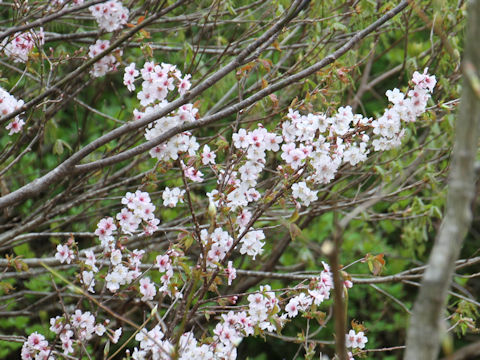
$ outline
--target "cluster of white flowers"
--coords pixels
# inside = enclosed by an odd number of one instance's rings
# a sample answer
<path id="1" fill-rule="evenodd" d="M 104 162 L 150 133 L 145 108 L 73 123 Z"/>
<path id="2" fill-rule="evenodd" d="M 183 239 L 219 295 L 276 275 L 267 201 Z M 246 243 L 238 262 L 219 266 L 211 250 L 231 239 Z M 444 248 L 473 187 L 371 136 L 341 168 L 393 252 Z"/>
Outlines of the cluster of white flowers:
<path id="1" fill-rule="evenodd" d="M 289 303 L 285 307 L 286 314 L 289 318 L 296 317 L 299 311 L 304 312 L 308 310 L 312 304 L 319 305 L 324 301 L 329 299 L 331 290 L 333 289 L 333 278 L 329 266 L 324 262 L 322 262 L 324 269 L 321 273 L 319 278 L 312 281 L 308 290 L 308 294 L 302 293 L 290 299 Z"/>
<path id="2" fill-rule="evenodd" d="M 117 230 L 117 224 L 111 216 L 99 220 L 95 233 L 98 237 L 104 250 L 102 256 L 107 257 L 112 266 L 104 278 L 107 289 L 114 293 L 122 286 L 131 283 L 141 275 L 140 266 L 145 250 L 137 250 L 129 251 L 122 245 L 117 243 L 114 236 Z M 139 226 L 143 223 L 143 230 L 140 234 L 150 235 L 158 229 L 159 220 L 154 215 L 155 208 L 148 193 L 138 190 L 134 193 L 127 192 L 121 201 L 125 206 L 116 216 L 121 232 L 130 235 L 138 230 Z M 178 297 L 182 296 L 175 285 L 170 286 L 170 281 L 173 276 L 173 268 L 171 258 L 176 258 L 180 256 L 178 252 L 169 249 L 165 255 L 157 257 L 157 266 L 162 274 L 161 279 L 162 285 L 159 290 L 166 295 Z M 86 290 L 95 294 L 95 275 L 99 270 L 96 264 L 95 254 L 90 250 L 86 250 L 81 258 L 85 266 L 79 277 Z M 147 276 L 139 281 L 139 291 L 142 301 L 152 300 L 158 291 L 155 285 Z M 71 263 L 74 258 L 74 252 L 69 244 L 57 246 L 56 258 L 63 262 Z"/>
<path id="3" fill-rule="evenodd" d="M 213 342 L 209 344 L 202 344 L 197 341 L 193 333 L 189 332 L 183 334 L 180 339 L 179 344 L 179 359 L 186 360 L 192 359 L 213 360 L 235 360 L 237 357 L 237 347 L 243 338 L 254 335 L 256 329 L 266 330 L 271 332 L 276 330 L 274 323 L 281 327 L 285 324 L 285 316 L 281 317 L 277 316 L 278 308 L 278 300 L 275 295 L 271 290 L 270 286 L 260 286 L 260 291 L 254 294 L 250 294 L 247 299 L 249 303 L 247 311 L 230 311 L 226 314 L 221 314 L 221 320 L 216 326 L 213 331 Z M 132 355 L 132 359 L 144 359 L 148 352 L 140 353 L 136 348 Z M 170 346 L 166 346 L 162 353 L 169 353 Z M 141 341 L 147 337 L 139 335 L 137 340 Z M 142 348 L 142 342 L 139 347 Z M 161 345 L 165 345 L 164 341 Z"/>
<path id="4" fill-rule="evenodd" d="M 109 0 L 109 1 L 91 6 L 89 9 L 92 14 L 95 18 L 100 28 L 109 32 L 114 31 L 123 27 L 127 22 L 129 14 L 129 10 L 123 6 L 121 2 L 117 0 Z"/>
<path id="5" fill-rule="evenodd" d="M 142 274 L 139 268 L 140 261 L 144 253 L 143 250 L 141 251 L 136 250 L 137 254 L 128 254 L 131 255 L 127 257 L 128 261 L 125 266 L 122 261 L 123 255 L 120 249 L 116 249 L 111 252 L 110 256 L 110 260 L 113 266 L 113 267 L 108 273 L 105 278 L 106 286 L 109 290 L 109 291 L 113 293 L 119 290 L 121 286 L 132 283 L 136 279 Z"/>
<path id="6" fill-rule="evenodd" d="M 137 93 L 137 98 L 139 99 L 142 106 L 147 106 L 154 103 L 164 101 L 169 93 L 176 88 L 181 96 L 191 85 L 189 79 L 190 75 L 183 77 L 181 72 L 173 65 L 164 63 L 160 64 L 156 64 L 153 62 L 146 62 L 140 72 L 142 80 L 142 90 Z M 138 74 L 138 72 L 130 73 L 131 69 L 136 69 L 131 63 L 126 69 L 129 74 L 126 79 L 134 81 Z M 124 81 L 124 84 L 128 86 L 128 82 Z M 191 120 L 189 119 L 179 119 L 182 120 Z"/>
<path id="7" fill-rule="evenodd" d="M 27 339 L 24 343 L 21 350 L 21 360 L 32 359 L 44 359 L 49 360 L 54 359 L 53 356 L 48 357 L 50 353 L 51 353 L 48 342 L 43 335 L 36 332 L 30 334 Z"/>
<path id="8" fill-rule="evenodd" d="M 139 72 L 136 68 L 136 64 L 135 63 L 131 63 L 130 65 L 125 68 L 124 77 L 124 85 L 126 85 L 128 90 L 131 91 L 135 90 L 135 84 L 134 86 L 135 77 L 139 76 Z"/>
<path id="9" fill-rule="evenodd" d="M 203 344 L 199 344 L 192 332 L 187 332 L 182 335 L 179 342 L 180 354 L 179 360 L 189 360 L 193 359 L 210 360 L 225 359 L 227 360 L 236 358 L 236 356 L 232 358 L 230 354 L 225 353 L 222 345 L 218 346 Z"/>
<path id="10" fill-rule="evenodd" d="M 174 346 L 167 340 L 161 340 L 164 338 L 164 334 L 161 329 L 159 325 L 157 325 L 149 331 L 144 328 L 135 335 L 135 340 L 140 342 L 140 348 L 134 348 L 132 355 L 132 359 L 137 360 L 143 360 L 149 358 L 154 358 L 158 360 L 171 360 L 174 350 Z"/>
<path id="11" fill-rule="evenodd" d="M 220 228 L 216 228 L 210 235 L 206 229 L 201 230 L 201 239 L 203 243 L 208 251 L 207 256 L 207 265 L 214 268 L 218 262 L 222 261 L 225 256 L 232 246 L 233 244 L 233 238 L 225 231 Z M 263 247 L 264 243 L 261 241 L 266 238 L 262 230 L 254 230 L 252 229 L 244 235 L 240 241 L 241 244 L 240 253 L 250 255 L 254 260 L 257 255 L 263 253 Z M 234 273 L 235 269 L 234 270 L 229 263 L 229 274 Z M 240 228 L 241 231 L 245 229 Z"/>
<path id="12" fill-rule="evenodd" d="M 305 206 L 309 206 L 311 202 L 316 201 L 317 199 L 317 192 L 319 191 L 313 191 L 309 188 L 307 186 L 305 182 L 300 182 L 292 185 L 292 196 L 295 198 L 300 200 Z"/>
<path id="13" fill-rule="evenodd" d="M 4 89 L 0 87 L 0 117 L 6 116 L 20 108 L 24 104 L 24 100 L 18 100 Z M 25 122 L 17 115 L 14 119 L 9 122 L 6 127 L 6 130 L 9 130 L 9 135 L 20 132 L 24 126 Z"/>
<path id="14" fill-rule="evenodd" d="M 112 217 L 108 217 L 100 220 L 95 231 L 95 235 L 97 235 L 102 245 L 106 250 L 114 246 L 113 242 L 114 240 L 113 233 L 117 228 Z"/>
<path id="15" fill-rule="evenodd" d="M 162 275 L 160 279 L 162 285 L 158 290 L 166 295 L 172 296 L 181 297 L 181 293 L 176 290 L 178 290 L 176 286 L 169 287 L 171 280 L 173 276 L 173 270 L 172 257 L 175 258 L 176 252 L 172 251 L 168 251 L 165 255 L 158 255 L 156 258 L 156 266 Z"/>
<path id="16" fill-rule="evenodd" d="M 222 261 L 225 256 L 232 246 L 233 244 L 233 238 L 225 231 L 220 228 L 216 228 L 210 235 L 207 229 L 202 229 L 200 234 L 202 242 L 207 250 L 207 265 L 210 267 L 217 267 L 216 263 Z"/>
<path id="17" fill-rule="evenodd" d="M 124 254 L 126 249 L 117 247 L 114 236 L 117 227 L 112 217 L 108 217 L 100 220 L 97 226 L 95 233 L 99 238 L 104 249 L 104 253 L 110 257 L 110 261 L 113 267 L 105 278 L 107 288 L 112 292 L 116 292 L 122 285 L 128 284 L 140 276 L 141 272 L 139 268 L 144 251 L 135 249 L 127 255 L 128 267 L 122 263 Z M 129 235 L 139 231 L 140 224 L 143 224 L 143 231 L 139 233 L 150 235 L 158 229 L 159 219 L 155 218 L 154 212 L 155 208 L 148 193 L 138 190 L 134 193 L 127 192 L 121 201 L 123 205 L 127 205 L 115 216 L 117 220 L 122 232 Z M 93 273 L 85 270 L 82 274 L 83 284 L 93 293 L 94 278 Z M 143 300 L 152 298 L 155 294 L 144 278 L 139 291 L 143 296 Z M 87 259 L 86 263 L 94 272 L 98 271 L 95 265 L 95 258 L 93 253 L 86 253 Z"/>
<path id="18" fill-rule="evenodd" d="M 58 246 L 57 244 L 57 251 L 55 255 L 55 258 L 59 260 L 62 263 L 67 262 L 65 263 L 70 264 L 74 258 L 74 253 L 67 244 L 63 245 L 59 244 Z"/>
<path id="19" fill-rule="evenodd" d="M 161 221 L 155 217 L 154 212 L 156 208 L 152 203 L 149 193 L 138 190 L 134 193 L 127 192 L 125 196 L 122 199 L 122 204 L 127 206 L 116 215 L 116 219 L 119 220 L 119 224 L 123 232 L 127 234 L 131 234 L 137 231 L 143 220 L 143 231 L 145 234 L 150 235 L 158 230 L 158 225 Z"/>
<path id="20" fill-rule="evenodd" d="M 28 56 L 30 52 L 36 45 L 40 46 L 44 45 L 44 33 L 43 28 L 39 28 L 39 30 L 37 31 L 30 30 L 26 32 L 22 33 L 17 33 L 10 39 L 6 39 L 1 43 L 1 47 L 6 56 L 10 57 L 15 62 L 20 62 L 24 63 L 28 60 Z"/>
<path id="21" fill-rule="evenodd" d="M 368 341 L 368 338 L 364 335 L 363 331 L 361 331 L 357 333 L 353 330 L 350 330 L 348 334 L 346 334 L 346 347 L 354 349 L 355 348 L 363 349 Z"/>
<path id="22" fill-rule="evenodd" d="M 173 269 L 174 262 L 178 260 L 182 254 L 181 252 L 174 249 L 169 249 L 164 255 L 160 255 L 156 257 L 156 261 L 155 265 L 158 269 L 161 274 L 160 280 L 162 285 L 159 287 L 159 291 L 164 295 L 168 295 L 172 298 L 182 298 L 183 294 L 178 289 L 178 283 L 174 282 L 170 282 L 174 274 Z"/>
<path id="23" fill-rule="evenodd" d="M 436 77 L 428 75 L 428 68 L 426 68 L 423 73 L 415 72 L 412 79 L 415 86 L 412 90 L 408 91 L 407 96 L 398 89 L 389 90 L 385 93 L 393 106 L 386 110 L 382 116 L 371 123 L 374 134 L 380 137 L 372 141 L 375 151 L 382 150 L 387 150 L 393 147 L 399 146 L 404 132 L 401 128 L 401 121 L 408 122 L 413 122 L 419 116 L 425 112 L 427 103 L 436 84 Z"/>
<path id="24" fill-rule="evenodd" d="M 232 135 L 233 145 L 238 149 L 243 151 L 246 161 L 242 162 L 237 171 L 220 171 L 220 175 L 217 182 L 223 188 L 227 187 L 226 191 L 221 193 L 216 189 L 206 195 L 213 201 L 216 206 L 226 206 L 234 210 L 238 208 L 247 206 L 249 203 L 258 201 L 261 197 L 260 193 L 255 189 L 260 173 L 264 170 L 266 159 L 266 151 L 271 151 L 275 152 L 280 149 L 279 145 L 282 141 L 281 136 L 268 132 L 264 127 L 259 124 L 259 128 L 248 132 L 244 129 L 241 129 Z M 205 149 L 202 155 L 202 162 L 205 158 Z M 210 148 L 206 150 L 210 153 Z"/>
<path id="25" fill-rule="evenodd" d="M 83 344 L 89 340 L 95 335 L 102 336 L 107 332 L 112 342 L 116 344 L 123 330 L 120 328 L 114 331 L 105 327 L 109 322 L 107 319 L 104 324 L 100 323 L 95 323 L 95 316 L 89 312 L 83 312 L 78 308 L 74 313 L 67 316 L 58 316 L 50 319 L 50 330 L 57 335 L 60 341 L 64 355 L 68 355 L 74 352 L 74 343 Z M 29 336 L 27 340 L 23 345 L 21 353 L 21 360 L 27 360 L 34 359 L 51 360 L 55 359 L 52 351 L 54 347 L 49 347 L 48 343 L 43 335 L 34 332 Z"/>
<path id="26" fill-rule="evenodd" d="M 317 192 L 310 189 L 306 184 L 313 183 L 328 183 L 333 180 L 340 166 L 347 163 L 353 166 L 366 160 L 372 146 L 375 151 L 386 150 L 399 145 L 404 132 L 401 126 L 401 121 L 410 122 L 425 112 L 427 102 L 436 82 L 435 77 L 428 75 L 426 68 L 423 74 L 415 72 L 413 76 L 414 89 L 408 92 L 408 98 L 397 89 L 387 91 L 386 95 L 393 105 L 377 120 L 366 118 L 359 114 L 353 114 L 351 106 L 340 107 L 336 113 L 329 117 L 324 114 L 312 114 L 302 115 L 290 108 L 286 120 L 282 124 L 282 136 L 269 132 L 260 125 L 257 129 L 250 131 L 242 129 L 232 135 L 232 140 L 235 147 L 243 151 L 246 160 L 238 166 L 239 180 L 236 170 L 228 173 L 229 178 L 227 183 L 233 184 L 234 190 L 230 192 L 224 205 L 234 209 L 239 206 L 243 207 L 248 205 L 250 188 L 255 186 L 257 178 L 265 165 L 265 150 L 278 151 L 281 143 L 281 157 L 290 168 L 300 173 L 304 172 L 303 167 L 308 163 L 313 169 L 306 177 L 306 181 L 297 183 L 292 186 L 293 196 L 306 206 L 317 199 Z M 367 132 L 371 129 L 375 137 L 372 142 Z"/>
<path id="27" fill-rule="evenodd" d="M 180 95 L 184 94 L 191 86 L 190 80 L 190 74 L 183 77 L 181 72 L 173 65 L 163 63 L 159 65 L 152 62 L 146 62 L 140 72 L 142 80 L 142 89 L 137 93 L 137 97 L 144 108 L 143 112 L 135 109 L 133 113 L 135 119 L 140 119 L 147 115 L 160 110 L 168 104 L 167 97 L 170 92 L 176 89 Z M 149 154 L 154 158 L 161 160 L 177 160 L 180 153 L 188 153 L 190 156 L 194 156 L 199 147 L 195 137 L 189 132 L 184 132 L 171 137 L 168 141 L 151 149 Z M 151 140 L 161 135 L 165 132 L 174 127 L 185 123 L 195 121 L 199 110 L 189 103 L 180 107 L 175 113 L 165 116 L 154 122 L 149 124 L 145 132 L 145 136 L 146 140 Z M 131 63 L 125 70 L 124 79 L 124 83 L 131 92 L 135 89 L 134 82 L 139 73 L 135 68 L 135 64 Z"/>
<path id="28" fill-rule="evenodd" d="M 118 65 L 116 57 L 111 53 L 101 58 L 101 59 L 93 64 L 93 67 L 90 73 L 93 77 L 99 77 L 103 76 L 109 72 L 116 70 Z M 110 45 L 110 40 L 102 40 L 98 39 L 95 44 L 89 47 L 89 57 L 93 58 L 107 49 Z M 117 51 L 117 53 L 120 57 L 122 55 L 122 51 Z"/>
<path id="29" fill-rule="evenodd" d="M 162 195 L 163 201 L 163 206 L 167 206 L 172 208 L 176 206 L 179 201 L 183 204 L 183 197 L 185 193 L 185 190 L 181 190 L 180 188 L 176 187 L 171 189 L 168 187 L 166 187 Z"/>
<path id="30" fill-rule="evenodd" d="M 278 300 L 269 285 L 261 286 L 259 292 L 251 294 L 247 297 L 248 305 L 247 311 L 229 312 L 221 316 L 222 321 L 216 325 L 214 330 L 216 345 L 216 349 L 220 346 L 222 355 L 227 359 L 236 359 L 237 355 L 236 348 L 239 345 L 243 338 L 254 335 L 256 329 L 272 332 L 277 330 L 275 324 L 282 328 L 285 323 L 285 316 L 278 316 Z M 223 357 L 216 356 L 207 359 L 218 359 Z"/>
<path id="31" fill-rule="evenodd" d="M 280 316 L 278 315 L 279 305 L 279 301 L 269 285 L 260 286 L 259 292 L 255 294 L 250 294 L 247 298 L 249 303 L 248 308 L 249 321 L 246 322 L 247 326 L 243 328 L 246 335 L 252 335 L 254 332 L 254 328 L 257 327 L 262 330 L 270 331 L 271 332 L 276 331 L 276 327 L 272 324 L 276 323 L 283 327 L 286 318 L 284 315 Z"/>
<path id="32" fill-rule="evenodd" d="M 95 316 L 89 312 L 83 312 L 78 308 L 74 313 L 69 315 L 67 321 L 67 317 L 58 316 L 50 319 L 50 330 L 59 336 L 64 354 L 67 355 L 74 352 L 73 346 L 74 342 L 80 343 L 84 343 L 92 338 L 94 334 L 101 336 L 107 331 L 105 327 L 102 323 L 95 324 Z"/>
<path id="33" fill-rule="evenodd" d="M 250 256 L 255 260 L 256 255 L 262 255 L 263 251 L 264 242 L 261 241 L 265 239 L 265 236 L 263 230 L 253 230 L 253 229 L 248 232 L 245 235 L 240 241 L 241 245 L 240 252 L 242 254 L 246 254 Z"/>

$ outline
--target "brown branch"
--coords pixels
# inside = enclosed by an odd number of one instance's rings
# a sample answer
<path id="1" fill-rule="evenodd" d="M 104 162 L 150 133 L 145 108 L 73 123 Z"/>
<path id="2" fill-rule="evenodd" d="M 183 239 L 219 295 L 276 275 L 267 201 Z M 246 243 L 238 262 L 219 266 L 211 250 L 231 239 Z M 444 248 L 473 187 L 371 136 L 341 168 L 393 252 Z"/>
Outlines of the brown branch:
<path id="1" fill-rule="evenodd" d="M 443 358 L 442 360 L 471 360 L 478 359 L 480 355 L 480 341 L 478 341 L 463 347 L 452 354 L 448 356 Z"/>

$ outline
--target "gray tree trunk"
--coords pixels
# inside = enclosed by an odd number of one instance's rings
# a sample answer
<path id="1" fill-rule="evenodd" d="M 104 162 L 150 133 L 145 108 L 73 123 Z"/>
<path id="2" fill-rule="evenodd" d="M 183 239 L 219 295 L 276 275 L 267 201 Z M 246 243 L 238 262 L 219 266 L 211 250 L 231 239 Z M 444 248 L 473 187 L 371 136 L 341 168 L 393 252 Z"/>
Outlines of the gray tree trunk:
<path id="1" fill-rule="evenodd" d="M 462 96 L 456 126 L 456 134 L 448 183 L 449 187 L 445 214 L 422 281 L 418 297 L 415 303 L 407 336 L 406 349 L 404 356 L 404 360 L 433 360 L 438 358 L 442 333 L 441 321 L 445 313 L 445 304 L 454 269 L 454 262 L 458 258 L 464 238 L 469 228 L 472 219 L 471 204 L 474 197 L 474 184 L 475 180 L 474 165 L 478 140 L 478 130 L 480 122 L 480 81 L 478 76 L 480 68 L 480 47 L 477 42 L 480 37 L 480 0 L 469 1 L 469 5 L 465 53 L 463 63 L 463 85 Z"/>

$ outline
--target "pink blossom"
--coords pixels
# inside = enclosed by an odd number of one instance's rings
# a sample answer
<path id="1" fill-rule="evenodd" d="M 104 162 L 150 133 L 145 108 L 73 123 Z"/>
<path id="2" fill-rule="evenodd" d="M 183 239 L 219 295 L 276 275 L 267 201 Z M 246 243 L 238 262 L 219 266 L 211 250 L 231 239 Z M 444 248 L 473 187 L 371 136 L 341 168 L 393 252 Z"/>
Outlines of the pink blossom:
<path id="1" fill-rule="evenodd" d="M 226 273 L 228 277 L 228 285 L 230 286 L 232 282 L 236 277 L 236 270 L 233 266 L 233 265 L 232 261 L 228 261 L 228 264 L 226 269 L 225 270 Z"/>
<path id="2" fill-rule="evenodd" d="M 74 254 L 72 250 L 67 246 L 69 245 L 59 245 L 61 244 L 57 245 L 57 251 L 55 255 L 55 258 L 59 260 L 62 263 L 66 262 L 68 264 L 72 263 L 71 262 L 74 258 Z"/>
<path id="3" fill-rule="evenodd" d="M 140 300 L 145 301 L 152 300 L 156 294 L 156 289 L 154 285 L 147 276 L 146 278 L 142 278 L 140 281 L 140 292 L 143 296 Z"/>

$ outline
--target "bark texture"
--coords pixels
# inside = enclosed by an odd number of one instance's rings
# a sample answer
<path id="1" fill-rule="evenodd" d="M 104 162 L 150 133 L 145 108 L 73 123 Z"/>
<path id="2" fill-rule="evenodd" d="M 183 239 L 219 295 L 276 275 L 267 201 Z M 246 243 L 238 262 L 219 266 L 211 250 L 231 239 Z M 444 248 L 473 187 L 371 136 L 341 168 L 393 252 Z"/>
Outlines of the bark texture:
<path id="1" fill-rule="evenodd" d="M 472 218 L 471 203 L 474 198 L 475 173 L 474 165 L 478 141 L 478 129 L 480 121 L 480 81 L 478 75 L 480 68 L 480 48 L 477 43 L 480 33 L 480 1 L 476 0 L 469 2 L 468 18 L 465 53 L 463 63 L 463 89 L 456 127 L 456 135 L 449 177 L 447 202 L 445 215 L 441 226 L 425 272 L 419 294 L 414 306 L 407 337 L 406 350 L 404 356 L 404 360 L 429 360 L 438 359 L 442 329 L 441 322 L 444 315 L 445 305 L 448 290 L 450 286 L 454 269 L 454 264 L 458 257 L 462 246 L 463 240 L 469 228 Z"/>

